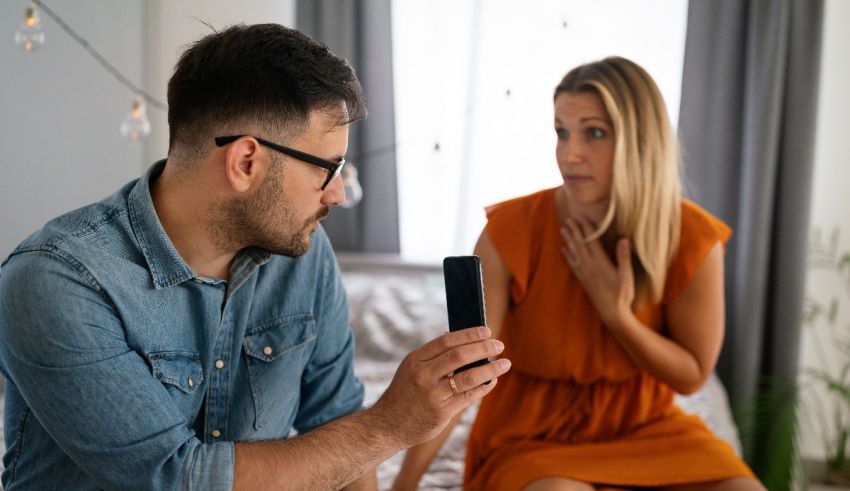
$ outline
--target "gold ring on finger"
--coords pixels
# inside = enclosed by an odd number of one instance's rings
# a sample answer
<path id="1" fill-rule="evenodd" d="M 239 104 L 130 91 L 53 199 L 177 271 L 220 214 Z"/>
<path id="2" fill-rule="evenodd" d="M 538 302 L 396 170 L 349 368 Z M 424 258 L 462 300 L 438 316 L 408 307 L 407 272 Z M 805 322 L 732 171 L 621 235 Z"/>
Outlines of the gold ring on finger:
<path id="1" fill-rule="evenodd" d="M 454 395 L 458 395 L 460 392 L 457 385 L 453 375 L 449 375 L 448 380 L 449 384 Z"/>

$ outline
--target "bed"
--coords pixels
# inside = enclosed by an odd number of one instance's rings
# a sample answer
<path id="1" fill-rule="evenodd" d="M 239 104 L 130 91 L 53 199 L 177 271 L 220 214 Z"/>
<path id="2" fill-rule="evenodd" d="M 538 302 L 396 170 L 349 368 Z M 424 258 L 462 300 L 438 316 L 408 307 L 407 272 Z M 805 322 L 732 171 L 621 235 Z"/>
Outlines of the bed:
<path id="1" fill-rule="evenodd" d="M 392 257 L 352 255 L 341 254 L 338 258 L 343 272 L 343 282 L 348 295 L 351 325 L 356 341 L 355 371 L 365 384 L 367 406 L 378 399 L 389 383 L 401 359 L 412 349 L 443 333 L 447 327 L 442 271 L 439 266 L 403 263 Z M 459 490 L 462 477 L 466 438 L 477 407 L 473 406 L 467 411 L 420 483 L 420 490 Z M 701 390 L 687 397 L 677 397 L 677 402 L 686 410 L 699 414 L 718 435 L 727 441 L 740 453 L 740 443 L 737 430 L 732 420 L 725 389 L 714 375 Z M 388 490 L 403 458 L 401 452 L 378 467 L 380 490 Z M 3 405 L 0 403 L 0 437 L 3 427 Z M 0 456 L 4 450 L 3 439 L 0 438 Z M 0 396 L 2 396 L 3 381 L 0 377 Z"/>
<path id="2" fill-rule="evenodd" d="M 356 338 L 355 371 L 365 384 L 367 405 L 375 401 L 389 383 L 399 362 L 408 351 L 441 334 L 447 329 L 444 285 L 440 266 L 402 263 L 393 257 L 341 254 L 338 258 L 343 274 L 343 282 L 348 295 L 351 326 Z M 685 410 L 700 415 L 717 435 L 730 443 L 739 455 L 741 446 L 736 427 L 733 423 L 725 389 L 716 376 L 712 376 L 702 389 L 690 396 L 677 396 L 677 403 Z M 420 482 L 420 490 L 460 490 L 466 438 L 477 407 L 470 407 Z M 389 488 L 403 458 L 402 452 L 378 467 L 379 488 L 384 490 Z"/>

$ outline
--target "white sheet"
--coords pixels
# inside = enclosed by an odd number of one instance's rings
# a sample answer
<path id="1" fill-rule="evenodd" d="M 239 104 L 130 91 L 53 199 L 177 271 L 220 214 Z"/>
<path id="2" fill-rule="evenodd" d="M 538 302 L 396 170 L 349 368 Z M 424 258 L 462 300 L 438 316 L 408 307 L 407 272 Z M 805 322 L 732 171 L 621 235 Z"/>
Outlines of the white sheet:
<path id="1" fill-rule="evenodd" d="M 389 383 L 400 360 L 412 349 L 439 335 L 447 329 L 443 280 L 438 271 L 399 269 L 381 267 L 368 272 L 360 270 L 343 272 L 343 281 L 348 294 L 350 310 L 350 322 L 356 338 L 355 370 L 366 386 L 366 403 L 370 404 L 378 398 Z M 740 444 L 736 428 L 732 421 L 725 390 L 715 375 L 701 390 L 690 396 L 677 396 L 676 402 L 685 410 L 700 415 L 718 436 L 729 442 L 740 456 Z M 459 490 L 462 478 L 466 438 L 477 406 L 467 412 L 421 481 L 420 489 L 442 489 Z M 380 489 L 388 489 L 403 459 L 403 452 L 381 465 L 378 470 Z"/>

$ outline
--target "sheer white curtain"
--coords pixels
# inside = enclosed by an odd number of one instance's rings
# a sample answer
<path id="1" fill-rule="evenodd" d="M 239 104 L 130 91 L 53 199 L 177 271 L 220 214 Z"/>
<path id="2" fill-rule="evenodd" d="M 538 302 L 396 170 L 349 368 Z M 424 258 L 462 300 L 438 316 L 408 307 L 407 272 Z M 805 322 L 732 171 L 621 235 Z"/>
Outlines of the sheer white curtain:
<path id="1" fill-rule="evenodd" d="M 402 256 L 410 261 L 435 262 L 447 255 L 470 253 L 485 222 L 483 206 L 559 184 L 560 178 L 554 158 L 555 137 L 552 122 L 552 92 L 562 76 L 573 66 L 611 55 L 630 57 L 649 71 L 659 85 L 667 103 L 675 128 L 681 87 L 687 8 L 687 0 L 528 1 L 498 0 L 398 0 L 393 2 L 393 36 L 400 235 Z"/>

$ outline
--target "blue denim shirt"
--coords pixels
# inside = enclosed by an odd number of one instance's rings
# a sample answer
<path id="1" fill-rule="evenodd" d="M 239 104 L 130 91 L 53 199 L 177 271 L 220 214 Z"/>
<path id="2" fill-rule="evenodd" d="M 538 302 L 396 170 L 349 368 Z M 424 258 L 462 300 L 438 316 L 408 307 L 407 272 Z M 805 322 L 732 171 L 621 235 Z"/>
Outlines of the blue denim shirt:
<path id="1" fill-rule="evenodd" d="M 178 253 L 159 222 L 150 196 L 150 183 L 164 167 L 161 161 L 139 180 L 129 183 L 109 198 L 54 219 L 20 245 L 0 268 L 0 368 L 7 379 L 3 484 L 7 491 L 22 489 L 177 489 L 230 490 L 233 484 L 234 442 L 287 438 L 292 429 L 302 433 L 362 407 L 363 386 L 353 373 L 353 337 L 347 321 L 348 306 L 330 243 L 320 227 L 314 234 L 309 252 L 296 260 L 249 248 L 236 255 L 228 282 L 196 275 Z"/>

